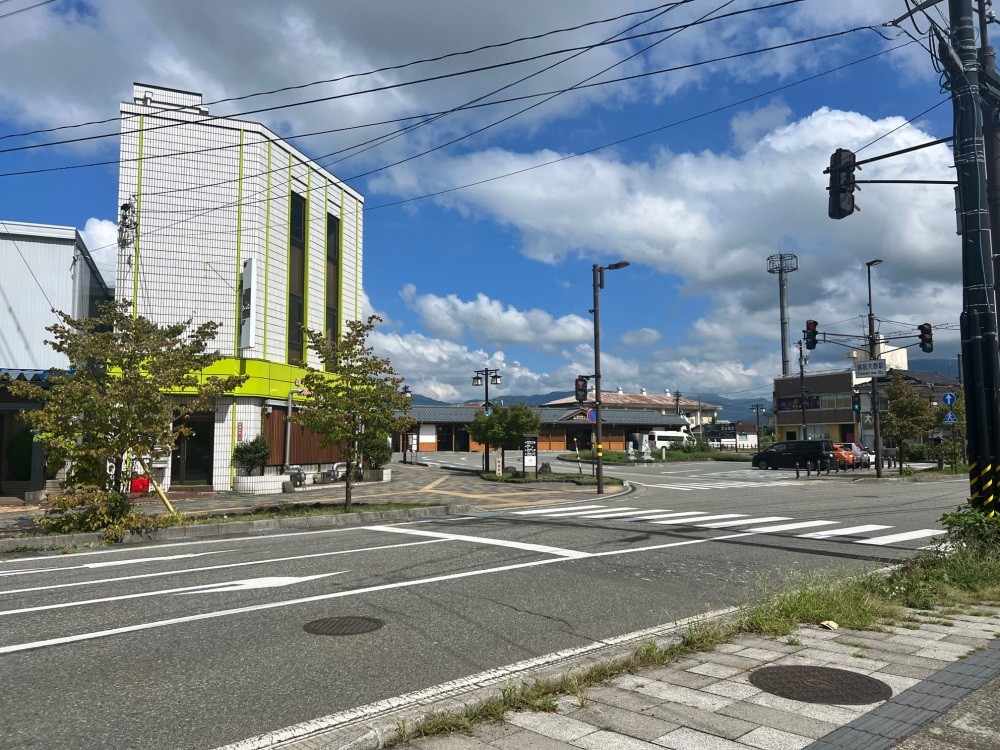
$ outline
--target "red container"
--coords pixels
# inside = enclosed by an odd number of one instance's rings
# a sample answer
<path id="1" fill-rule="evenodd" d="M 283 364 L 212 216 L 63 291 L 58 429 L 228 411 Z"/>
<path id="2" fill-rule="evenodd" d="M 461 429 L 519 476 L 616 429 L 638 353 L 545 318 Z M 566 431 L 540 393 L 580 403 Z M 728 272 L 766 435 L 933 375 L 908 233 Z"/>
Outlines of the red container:
<path id="1" fill-rule="evenodd" d="M 146 476 L 139 476 L 131 479 L 130 489 L 132 493 L 147 493 L 149 490 L 149 478 Z"/>

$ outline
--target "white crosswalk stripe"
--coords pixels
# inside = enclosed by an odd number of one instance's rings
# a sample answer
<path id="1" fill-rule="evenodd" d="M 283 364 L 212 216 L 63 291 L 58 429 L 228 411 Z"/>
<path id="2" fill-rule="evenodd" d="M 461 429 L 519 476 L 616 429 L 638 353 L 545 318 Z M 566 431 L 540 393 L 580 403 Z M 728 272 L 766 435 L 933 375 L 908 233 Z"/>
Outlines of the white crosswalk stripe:
<path id="1" fill-rule="evenodd" d="M 818 519 L 801 521 L 785 516 L 769 516 L 755 517 L 738 513 L 711 513 L 707 511 L 675 511 L 668 509 L 639 509 L 632 507 L 589 504 L 573 506 L 555 506 L 509 511 L 513 515 L 535 518 L 585 520 L 609 520 L 621 523 L 647 523 L 666 526 L 689 526 L 700 529 L 726 529 L 740 526 L 746 533 L 761 534 L 776 534 L 820 527 L 832 527 L 795 534 L 795 538 L 838 541 L 877 546 L 885 546 L 943 535 L 942 529 L 925 529 L 857 539 L 841 539 L 892 529 L 891 525 L 869 524 L 842 527 L 840 521 Z"/>
<path id="2" fill-rule="evenodd" d="M 713 490 L 724 489 L 735 489 L 756 487 L 787 486 L 805 483 L 792 480 L 764 481 L 720 481 L 700 481 L 661 483 L 650 483 L 634 482 L 650 488 L 671 489 L 682 491 Z"/>

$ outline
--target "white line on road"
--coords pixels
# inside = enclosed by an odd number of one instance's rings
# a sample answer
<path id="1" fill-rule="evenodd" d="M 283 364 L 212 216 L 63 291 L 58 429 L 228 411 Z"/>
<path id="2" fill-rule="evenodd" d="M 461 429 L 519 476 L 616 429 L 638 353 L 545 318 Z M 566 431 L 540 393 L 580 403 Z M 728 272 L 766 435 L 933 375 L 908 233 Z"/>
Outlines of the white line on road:
<path id="1" fill-rule="evenodd" d="M 746 518 L 738 520 L 706 524 L 697 524 L 706 528 L 724 528 L 734 526 L 761 523 L 768 523 L 780 521 L 790 520 L 790 517 L 781 517 L 771 516 L 773 517 L 750 518 Z"/>
<path id="2" fill-rule="evenodd" d="M 657 513 L 645 516 L 626 519 L 629 521 L 642 521 L 665 518 L 669 518 L 687 516 L 705 516 L 708 514 L 703 511 L 689 511 L 687 512 L 671 512 Z"/>
<path id="3" fill-rule="evenodd" d="M 588 520 L 593 519 L 599 519 L 625 517 L 646 514 L 650 513 L 648 509 L 643 510 L 611 511 L 598 513 L 586 516 Z"/>
<path id="4" fill-rule="evenodd" d="M 565 562 L 574 558 L 555 557 L 543 560 L 521 563 L 380 585 L 351 590 L 211 612 L 74 635 L 0 647 L 0 654 L 13 653 L 53 646 L 85 641 L 121 634 L 154 629 L 167 626 L 285 607 L 306 603 L 324 601 L 380 591 L 404 588 L 495 573 Z M 666 543 L 647 547 L 608 551 L 594 554 L 587 557 L 633 554 L 649 551 L 721 541 L 749 536 L 753 533 L 740 533 L 725 536 Z M 359 528 L 373 528 L 380 531 L 408 532 L 413 533 L 418 530 L 392 527 L 354 527 Z"/>
<path id="5" fill-rule="evenodd" d="M 672 525 L 705 521 L 738 517 L 746 515 L 731 513 L 729 514 L 709 515 L 696 518 L 679 518 L 663 520 L 656 520 L 650 522 L 659 525 Z"/>
<path id="6" fill-rule="evenodd" d="M 600 515 L 609 512 L 609 509 L 605 507 L 599 510 L 579 511 L 564 513 L 551 513 L 541 514 L 541 517 L 569 517 L 588 518 L 596 515 Z M 619 510 L 630 511 L 636 511 L 637 509 L 633 507 L 624 507 Z M 637 511 L 641 513 L 646 511 Z"/>
<path id="7" fill-rule="evenodd" d="M 172 594 L 176 595 L 198 593 L 223 593 L 233 591 L 281 587 L 341 574 L 348 571 L 340 571 L 330 573 L 299 577 L 268 577 L 199 585 L 147 592 L 60 603 L 0 611 L 0 616 L 28 613 L 110 602 Z"/>
<path id="8" fill-rule="evenodd" d="M 426 531 L 422 530 L 392 526 L 382 527 L 358 527 L 365 530 L 412 535 L 424 536 L 446 540 L 467 542 L 518 549 L 546 554 L 550 554 L 568 558 L 581 558 L 590 557 L 590 553 L 549 546 L 493 538 Z"/>
<path id="9" fill-rule="evenodd" d="M 363 552 L 384 550 L 443 542 L 448 540 L 440 539 L 434 539 L 425 541 L 360 548 L 285 557 L 248 561 L 195 568 L 191 568 L 136 575 L 40 586 L 6 591 L 0 591 L 0 594 L 17 594 L 48 590 L 118 582 L 189 573 L 198 573 L 207 571 L 300 560 L 349 554 L 356 552 Z"/>
<path id="10" fill-rule="evenodd" d="M 221 554 L 235 551 L 233 550 L 219 550 L 210 552 L 190 553 L 165 556 L 136 558 L 80 564 L 76 566 L 40 568 L 15 571 L 0 572 L 0 577 L 20 575 L 29 573 L 50 572 L 59 572 L 77 569 L 92 569 L 143 563 L 179 560 L 203 556 Z"/>
<path id="11" fill-rule="evenodd" d="M 809 521 L 778 525 L 753 528 L 748 530 L 755 533 L 764 533 L 786 531 L 802 528 L 825 525 L 833 525 L 841 522 L 834 521 L 818 520 L 816 521 Z"/>
<path id="12" fill-rule="evenodd" d="M 543 509 L 537 509 L 514 511 L 513 513 L 517 515 L 534 515 L 550 513 L 575 511 L 593 509 L 599 509 L 606 508 L 606 506 L 596 505 L 587 505 L 563 507 L 556 506 Z"/>
<path id="13" fill-rule="evenodd" d="M 830 529 L 798 535 L 801 538 L 823 539 L 831 537 L 857 534 L 891 528 L 889 525 L 870 524 L 860 526 L 838 529 Z"/>
<path id="14" fill-rule="evenodd" d="M 942 529 L 922 529 L 915 531 L 907 532 L 891 535 L 878 537 L 862 540 L 857 540 L 853 543 L 879 546 L 891 544 L 898 542 L 924 538 L 941 535 L 945 533 Z"/>

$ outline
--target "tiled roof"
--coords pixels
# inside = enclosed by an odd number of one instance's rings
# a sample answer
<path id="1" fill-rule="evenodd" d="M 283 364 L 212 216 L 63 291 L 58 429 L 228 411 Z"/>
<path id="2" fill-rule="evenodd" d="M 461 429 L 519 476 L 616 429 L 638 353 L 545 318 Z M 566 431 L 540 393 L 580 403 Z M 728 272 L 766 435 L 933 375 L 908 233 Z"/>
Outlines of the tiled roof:
<path id="1" fill-rule="evenodd" d="M 622 408 L 647 409 L 666 410 L 672 412 L 679 408 L 684 411 L 691 411 L 700 408 L 707 411 L 718 410 L 718 406 L 682 397 L 675 400 L 674 395 L 666 394 L 620 393 L 613 391 L 602 391 L 601 398 L 604 407 L 611 407 L 618 406 Z M 545 403 L 543 407 L 568 406 L 577 404 L 576 399 L 571 396 Z M 588 391 L 588 397 L 593 397 L 593 391 Z"/>
<path id="2" fill-rule="evenodd" d="M 626 409 L 615 409 L 603 408 L 602 413 L 602 422 L 609 425 L 661 426 L 665 427 L 687 425 L 687 421 L 683 417 L 672 414 L 664 415 L 656 410 Z M 408 412 L 417 424 L 468 424 L 472 422 L 476 413 L 482 406 L 453 406 L 413 405 Z M 574 401 L 574 409 L 558 409 L 531 407 L 545 425 L 572 423 L 574 416 L 586 414 L 587 407 L 578 407 Z"/>

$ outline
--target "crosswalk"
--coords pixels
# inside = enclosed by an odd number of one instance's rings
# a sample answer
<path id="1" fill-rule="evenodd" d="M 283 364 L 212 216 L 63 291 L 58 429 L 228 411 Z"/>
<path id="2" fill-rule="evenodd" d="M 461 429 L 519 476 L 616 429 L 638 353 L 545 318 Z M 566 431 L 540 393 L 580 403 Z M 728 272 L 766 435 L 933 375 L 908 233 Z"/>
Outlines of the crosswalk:
<path id="1" fill-rule="evenodd" d="M 942 529 L 921 529 L 891 533 L 881 533 L 896 527 L 880 524 L 869 524 L 841 527 L 842 521 L 820 519 L 802 520 L 781 516 L 755 516 L 739 513 L 715 513 L 704 511 L 675 511 L 668 509 L 641 509 L 633 507 L 613 507 L 600 504 L 586 504 L 509 511 L 509 515 L 528 518 L 588 520 L 613 520 L 628 523 L 646 523 L 659 526 L 683 526 L 708 529 L 729 529 L 751 533 L 772 534 L 791 533 L 798 538 L 843 541 L 861 545 L 884 546 L 936 537 L 945 534 Z"/>
<path id="2" fill-rule="evenodd" d="M 651 488 L 687 491 L 755 488 L 779 486 L 785 487 L 802 484 L 806 482 L 790 479 L 761 481 L 733 480 L 699 480 L 672 482 L 643 482 L 633 481 L 631 483 Z"/>

